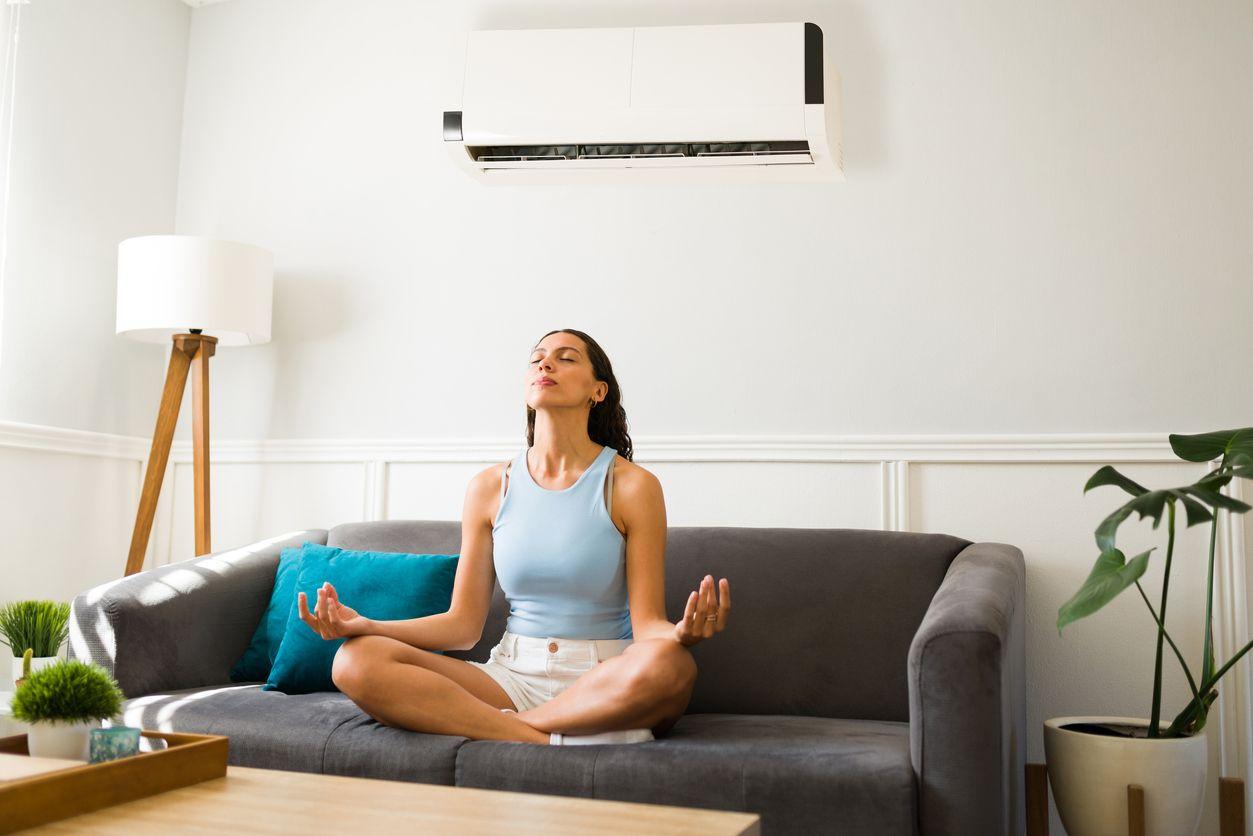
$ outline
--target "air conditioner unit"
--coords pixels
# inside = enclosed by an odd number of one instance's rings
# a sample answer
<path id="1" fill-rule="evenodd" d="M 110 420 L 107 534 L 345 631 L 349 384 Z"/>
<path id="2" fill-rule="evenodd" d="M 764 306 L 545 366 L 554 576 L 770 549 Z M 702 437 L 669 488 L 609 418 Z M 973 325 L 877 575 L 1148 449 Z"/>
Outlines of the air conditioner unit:
<path id="1" fill-rule="evenodd" d="M 840 137 L 839 76 L 824 58 L 823 33 L 816 24 L 800 22 L 619 28 L 472 31 L 468 35 L 461 107 L 443 114 L 443 141 L 457 163 L 487 183 L 542 183 L 659 180 L 844 180 Z"/>

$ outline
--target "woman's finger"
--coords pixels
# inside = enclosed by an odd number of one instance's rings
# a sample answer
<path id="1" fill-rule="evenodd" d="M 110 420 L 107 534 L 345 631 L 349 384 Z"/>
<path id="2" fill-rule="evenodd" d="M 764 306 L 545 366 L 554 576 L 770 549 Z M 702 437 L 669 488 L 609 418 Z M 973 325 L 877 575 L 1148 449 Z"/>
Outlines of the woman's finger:
<path id="1" fill-rule="evenodd" d="M 697 601 L 697 594 L 694 590 L 688 597 L 680 627 L 685 637 L 690 635 L 693 622 L 693 618 Z"/>
<path id="2" fill-rule="evenodd" d="M 301 619 L 316 629 L 316 625 L 308 607 L 306 594 L 303 591 L 298 593 L 298 613 Z"/>
<path id="3" fill-rule="evenodd" d="M 712 636 L 714 629 L 714 622 L 711 617 L 716 617 L 717 605 L 717 600 L 715 586 L 712 575 L 707 575 L 702 581 L 705 598 L 705 612 L 701 624 L 702 636 L 706 638 Z"/>
<path id="4" fill-rule="evenodd" d="M 326 617 L 326 610 L 327 606 L 326 601 L 326 593 L 325 586 L 323 586 L 318 588 L 317 595 L 317 603 L 316 612 L 320 621 L 325 621 Z"/>
<path id="5" fill-rule="evenodd" d="M 707 597 L 705 593 L 705 582 L 703 578 L 698 587 L 697 596 L 697 604 L 694 616 L 693 628 L 696 634 L 703 637 L 704 634 L 702 625 L 706 616 Z"/>
<path id="6" fill-rule="evenodd" d="M 717 630 L 722 630 L 725 626 L 729 617 L 731 607 L 729 585 L 728 579 L 722 578 L 720 582 L 721 596 L 718 609 L 718 616 L 716 624 Z"/>

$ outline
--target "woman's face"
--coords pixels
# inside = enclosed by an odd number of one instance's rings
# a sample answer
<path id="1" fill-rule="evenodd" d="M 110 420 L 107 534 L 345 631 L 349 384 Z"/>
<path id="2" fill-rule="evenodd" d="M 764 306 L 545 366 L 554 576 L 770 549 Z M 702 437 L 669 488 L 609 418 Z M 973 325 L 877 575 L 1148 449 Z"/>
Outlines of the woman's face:
<path id="1" fill-rule="evenodd" d="M 607 392 L 607 384 L 596 380 L 582 340 L 571 334 L 559 332 L 547 336 L 531 352 L 526 377 L 526 403 L 533 409 L 544 407 L 569 407 L 582 406 L 590 410 L 590 399 L 602 400 Z"/>

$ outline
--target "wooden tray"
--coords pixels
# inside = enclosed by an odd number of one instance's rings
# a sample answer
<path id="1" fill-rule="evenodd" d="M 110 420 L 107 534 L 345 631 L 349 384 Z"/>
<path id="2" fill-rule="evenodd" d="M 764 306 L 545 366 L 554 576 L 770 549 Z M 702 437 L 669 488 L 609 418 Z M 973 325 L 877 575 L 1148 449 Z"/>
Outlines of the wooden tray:
<path id="1" fill-rule="evenodd" d="M 141 734 L 145 738 L 166 740 L 167 748 L 94 764 L 85 762 L 63 769 L 0 782 L 0 834 L 31 827 L 226 775 L 229 738 L 219 735 L 172 733 L 143 730 Z M 0 753 L 29 756 L 26 733 L 0 738 Z"/>

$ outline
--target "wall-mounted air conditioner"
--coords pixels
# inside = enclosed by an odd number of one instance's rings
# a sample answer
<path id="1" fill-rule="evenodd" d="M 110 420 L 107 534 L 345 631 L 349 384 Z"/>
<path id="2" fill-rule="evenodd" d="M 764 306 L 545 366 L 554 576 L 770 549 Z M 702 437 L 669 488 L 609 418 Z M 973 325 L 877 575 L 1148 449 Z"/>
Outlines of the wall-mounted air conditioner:
<path id="1" fill-rule="evenodd" d="M 443 139 L 454 160 L 489 184 L 656 180 L 843 180 L 840 134 L 839 76 L 824 55 L 822 30 L 811 22 L 619 28 L 473 31 L 468 36 L 461 106 L 443 114 Z"/>

